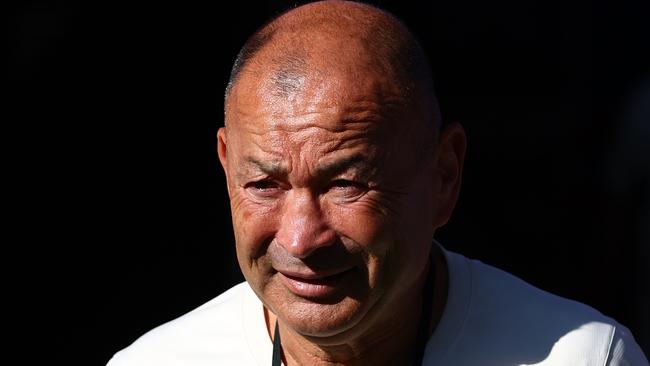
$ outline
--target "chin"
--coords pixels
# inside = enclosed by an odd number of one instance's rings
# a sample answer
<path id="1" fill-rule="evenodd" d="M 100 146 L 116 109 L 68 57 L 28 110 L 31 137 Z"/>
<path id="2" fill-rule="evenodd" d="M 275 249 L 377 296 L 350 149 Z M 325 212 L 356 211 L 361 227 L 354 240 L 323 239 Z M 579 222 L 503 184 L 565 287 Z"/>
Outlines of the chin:
<path id="1" fill-rule="evenodd" d="M 350 332 L 364 317 L 367 311 L 364 304 L 352 298 L 347 297 L 336 303 L 322 303 L 314 302 L 302 299 L 295 299 L 281 303 L 276 313 L 283 323 L 284 323 L 294 331 L 304 336 L 319 338 L 337 338 Z"/>

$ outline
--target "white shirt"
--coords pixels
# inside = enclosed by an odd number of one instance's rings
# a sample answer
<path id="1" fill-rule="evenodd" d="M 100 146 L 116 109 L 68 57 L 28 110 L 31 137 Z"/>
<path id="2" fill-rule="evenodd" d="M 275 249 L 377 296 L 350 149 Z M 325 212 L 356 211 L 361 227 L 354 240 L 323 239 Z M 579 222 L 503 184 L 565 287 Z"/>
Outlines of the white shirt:
<path id="1" fill-rule="evenodd" d="M 588 306 L 544 292 L 503 271 L 445 250 L 449 273 L 449 289 L 447 303 L 437 328 L 427 344 L 423 365 L 474 366 L 513 366 L 517 365 L 570 366 L 648 366 L 648 362 L 628 329 Z M 128 347 L 114 355 L 107 366 L 213 366 L 217 365 L 266 366 L 271 364 L 272 343 L 266 328 L 262 303 L 246 282 L 237 285 L 200 307 L 145 334 Z"/>

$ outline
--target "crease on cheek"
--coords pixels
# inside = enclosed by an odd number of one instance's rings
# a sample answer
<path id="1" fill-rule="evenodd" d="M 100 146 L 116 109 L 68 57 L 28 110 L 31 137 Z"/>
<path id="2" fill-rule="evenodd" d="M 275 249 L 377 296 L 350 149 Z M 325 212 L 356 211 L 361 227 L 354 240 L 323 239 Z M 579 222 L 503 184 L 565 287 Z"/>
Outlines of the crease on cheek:
<path id="1" fill-rule="evenodd" d="M 393 252 L 405 243 L 404 233 L 399 230 L 405 220 L 404 213 L 399 208 L 402 203 L 399 197 L 382 197 L 378 195 L 373 196 L 367 196 L 364 201 L 356 202 L 354 209 L 350 208 L 350 212 L 343 215 L 362 218 L 354 226 L 366 229 L 362 235 L 370 243 L 375 244 L 366 248 L 369 255 L 365 260 L 369 271 L 368 275 L 370 283 L 379 284 L 386 276 L 386 271 L 385 266 L 390 264 L 386 262 L 387 258 L 393 260 L 395 255 L 401 255 Z M 374 232 L 367 231 L 374 227 Z"/>
<path id="2" fill-rule="evenodd" d="M 232 216 L 237 244 L 237 249 L 240 254 L 240 265 L 242 259 L 252 273 L 259 273 L 259 271 L 267 271 L 269 266 L 266 262 L 265 257 L 268 246 L 274 238 L 277 218 L 274 207 L 264 206 L 251 201 L 241 194 L 233 195 L 232 210 Z"/>
<path id="3" fill-rule="evenodd" d="M 373 216 L 382 218 L 384 224 L 388 224 L 387 220 L 392 217 L 400 217 L 401 215 L 399 208 L 401 204 L 399 198 L 395 196 L 395 194 L 390 195 L 380 194 L 376 192 L 370 192 L 364 196 L 363 199 L 355 203 L 359 205 L 363 210 L 368 212 Z"/>
<path id="4" fill-rule="evenodd" d="M 335 226 L 342 229 L 341 234 L 351 239 L 359 245 L 363 246 L 366 250 L 370 251 L 372 255 L 381 255 L 385 250 L 384 239 L 386 232 L 389 217 L 386 213 L 386 211 L 369 201 L 356 201 L 349 205 L 343 205 L 337 206 L 336 210 L 329 211 L 329 219 Z"/>

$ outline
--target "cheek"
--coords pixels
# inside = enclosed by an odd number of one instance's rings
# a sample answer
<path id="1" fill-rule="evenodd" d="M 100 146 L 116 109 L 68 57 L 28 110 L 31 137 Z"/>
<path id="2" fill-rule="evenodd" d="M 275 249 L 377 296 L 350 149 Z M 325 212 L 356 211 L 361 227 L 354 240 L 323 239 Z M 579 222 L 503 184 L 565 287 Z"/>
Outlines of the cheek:
<path id="1" fill-rule="evenodd" d="M 376 261 L 384 257 L 389 250 L 391 239 L 389 222 L 390 218 L 386 215 L 378 212 L 377 208 L 372 205 L 361 202 L 357 202 L 347 205 L 328 205 L 326 212 L 327 220 L 335 231 L 341 236 L 350 240 L 356 248 L 348 248 L 348 250 L 356 251 L 360 251 L 367 261 Z"/>
<path id="2" fill-rule="evenodd" d="M 257 204 L 246 199 L 246 193 L 239 190 L 233 190 L 231 197 L 231 210 L 233 226 L 237 248 L 237 253 L 240 265 L 243 271 L 247 270 L 243 267 L 251 267 L 257 259 L 264 256 L 266 248 L 272 239 L 276 231 L 279 215 L 277 214 L 275 206 L 266 206 Z"/>
<path id="3" fill-rule="evenodd" d="M 358 248 L 363 254 L 371 286 L 391 286 L 402 281 L 412 281 L 414 277 L 426 263 L 427 257 L 426 251 L 432 238 L 422 231 L 423 218 L 418 216 L 416 207 L 410 207 L 412 203 L 418 202 L 417 198 L 412 202 L 404 197 L 402 199 L 390 200 L 384 199 L 373 201 L 369 200 L 346 206 L 330 206 L 328 210 L 330 221 L 337 232 L 353 241 Z"/>

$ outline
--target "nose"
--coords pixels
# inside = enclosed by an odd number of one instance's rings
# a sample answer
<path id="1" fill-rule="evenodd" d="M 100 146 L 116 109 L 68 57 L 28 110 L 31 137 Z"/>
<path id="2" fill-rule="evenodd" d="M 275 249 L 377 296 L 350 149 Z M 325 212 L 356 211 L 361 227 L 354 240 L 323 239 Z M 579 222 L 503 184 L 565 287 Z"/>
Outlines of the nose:
<path id="1" fill-rule="evenodd" d="M 335 231 L 330 228 L 324 219 L 318 199 L 306 189 L 292 189 L 285 197 L 279 230 L 276 235 L 277 242 L 291 255 L 298 258 L 306 258 L 317 249 L 331 245 L 335 242 L 336 236 Z"/>

